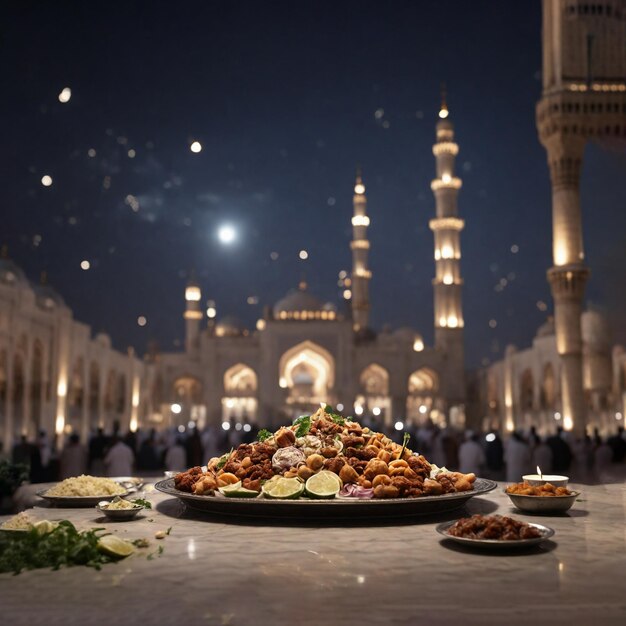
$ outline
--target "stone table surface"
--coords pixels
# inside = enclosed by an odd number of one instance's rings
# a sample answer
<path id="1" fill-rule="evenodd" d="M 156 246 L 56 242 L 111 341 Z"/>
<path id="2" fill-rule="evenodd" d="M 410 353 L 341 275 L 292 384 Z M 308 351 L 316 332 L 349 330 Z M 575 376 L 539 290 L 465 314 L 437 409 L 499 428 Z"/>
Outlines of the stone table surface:
<path id="1" fill-rule="evenodd" d="M 569 513 L 558 516 L 529 516 L 516 511 L 501 489 L 473 499 L 461 510 L 432 517 L 352 523 L 271 522 L 213 517 L 187 509 L 179 500 L 156 492 L 148 494 L 155 508 L 133 522 L 106 523 L 94 509 L 33 508 L 32 515 L 40 519 L 69 519 L 82 529 L 101 525 L 127 539 L 146 537 L 165 550 L 157 559 L 136 555 L 98 571 L 83 567 L 0 576 L 0 621 L 4 624 L 128 624 L 239 625 L 430 624 L 603 624 L 626 624 L 626 487 L 623 483 L 582 487 L 582 494 Z M 547 525 L 557 530 L 553 539 L 530 551 L 497 553 L 471 551 L 441 538 L 435 531 L 436 523 L 468 514 L 496 512 Z M 154 532 L 172 527 L 171 534 L 161 541 L 154 540 Z"/>

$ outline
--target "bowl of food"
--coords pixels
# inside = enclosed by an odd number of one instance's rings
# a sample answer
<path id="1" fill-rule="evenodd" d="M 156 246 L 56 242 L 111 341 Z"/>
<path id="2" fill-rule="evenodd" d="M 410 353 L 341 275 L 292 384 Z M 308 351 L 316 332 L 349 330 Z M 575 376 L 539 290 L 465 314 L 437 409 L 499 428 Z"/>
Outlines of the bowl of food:
<path id="1" fill-rule="evenodd" d="M 555 513 L 568 511 L 580 495 L 580 492 L 571 490 L 564 486 L 556 486 L 550 483 L 539 485 L 533 485 L 527 482 L 523 482 L 510 485 L 504 490 L 516 508 L 524 512 L 537 513 Z"/>
<path id="2" fill-rule="evenodd" d="M 146 507 L 146 503 L 139 500 L 131 501 L 119 497 L 115 497 L 112 501 L 100 501 L 95 508 L 111 520 L 120 521 L 124 521 L 132 519 L 142 510 Z"/>

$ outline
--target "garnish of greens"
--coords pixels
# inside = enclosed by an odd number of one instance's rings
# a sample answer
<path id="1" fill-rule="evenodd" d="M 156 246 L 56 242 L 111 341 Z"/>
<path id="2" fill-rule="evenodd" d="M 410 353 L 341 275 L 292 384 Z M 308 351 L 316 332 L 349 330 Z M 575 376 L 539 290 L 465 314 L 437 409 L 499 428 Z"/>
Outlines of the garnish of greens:
<path id="1" fill-rule="evenodd" d="M 402 459 L 405 450 L 407 446 L 410 439 L 410 434 L 405 432 L 403 438 L 403 443 L 402 448 L 398 457 L 398 459 Z"/>
<path id="2" fill-rule="evenodd" d="M 345 418 L 336 412 L 334 408 L 329 405 L 325 405 L 324 410 L 331 418 L 335 423 L 342 426 L 345 425 Z"/>
<path id="3" fill-rule="evenodd" d="M 136 505 L 142 506 L 147 509 L 151 509 L 152 507 L 151 503 L 148 501 L 144 499 L 140 498 L 136 498 L 131 501 Z"/>
<path id="4" fill-rule="evenodd" d="M 269 430 L 265 429 L 261 429 L 258 434 L 256 439 L 260 442 L 262 442 L 269 438 L 273 436 L 272 434 Z"/>
<path id="5" fill-rule="evenodd" d="M 222 469 L 224 466 L 228 461 L 233 452 L 234 448 L 230 448 L 232 449 L 227 453 L 221 456 L 216 466 L 216 469 Z"/>
<path id="6" fill-rule="evenodd" d="M 296 419 L 293 423 L 293 425 L 298 427 L 295 432 L 296 437 L 302 437 L 307 435 L 311 427 L 311 417 L 307 415 L 303 415 Z"/>
<path id="7" fill-rule="evenodd" d="M 50 533 L 41 534 L 34 528 L 24 533 L 3 533 L 0 537 L 0 573 L 10 572 L 17 574 L 24 570 L 47 568 L 58 569 L 64 566 L 88 566 L 99 570 L 103 565 L 120 559 L 101 551 L 98 545 L 99 538 L 105 534 L 101 528 L 84 531 L 78 531 L 72 523 L 63 519 Z"/>

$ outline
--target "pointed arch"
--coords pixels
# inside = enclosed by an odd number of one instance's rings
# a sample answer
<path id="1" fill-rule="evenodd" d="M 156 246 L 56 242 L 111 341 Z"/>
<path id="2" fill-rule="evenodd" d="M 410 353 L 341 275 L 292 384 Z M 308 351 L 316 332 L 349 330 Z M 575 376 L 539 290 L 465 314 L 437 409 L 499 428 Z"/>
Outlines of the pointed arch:
<path id="1" fill-rule="evenodd" d="M 410 374 L 408 382 L 408 393 L 413 395 L 426 393 L 429 394 L 433 394 L 437 392 L 439 388 L 439 375 L 432 369 L 427 367 L 423 367 Z"/>
<path id="2" fill-rule="evenodd" d="M 224 391 L 230 395 L 247 395 L 256 394 L 258 386 L 258 381 L 256 372 L 249 366 L 243 363 L 237 363 L 225 371 L 223 378 Z"/>
<path id="3" fill-rule="evenodd" d="M 281 357 L 279 363 L 279 380 L 282 387 L 293 388 L 299 378 L 308 386 L 311 386 L 315 396 L 326 396 L 329 390 L 334 387 L 335 371 L 335 360 L 329 351 L 308 339 L 288 349 Z"/>
<path id="4" fill-rule="evenodd" d="M 364 394 L 369 395 L 387 396 L 389 393 L 389 372 L 383 367 L 376 363 L 372 363 L 362 370 L 359 380 L 361 388 Z"/>

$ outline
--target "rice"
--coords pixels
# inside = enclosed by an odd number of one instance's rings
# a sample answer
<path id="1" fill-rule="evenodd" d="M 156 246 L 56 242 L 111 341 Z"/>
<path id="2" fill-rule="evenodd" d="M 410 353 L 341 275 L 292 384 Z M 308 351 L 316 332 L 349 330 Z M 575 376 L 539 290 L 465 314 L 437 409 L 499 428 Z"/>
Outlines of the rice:
<path id="1" fill-rule="evenodd" d="M 104 496 L 117 495 L 125 493 L 126 489 L 112 480 L 107 478 L 88 476 L 90 475 L 81 475 L 81 476 L 69 478 L 62 481 L 47 491 L 45 495 L 52 496 L 59 496 L 63 497 L 72 496 Z"/>
<path id="2" fill-rule="evenodd" d="M 0 527 L 4 530 L 30 530 L 33 526 L 35 520 L 28 515 L 26 512 L 21 512 L 4 522 Z"/>

